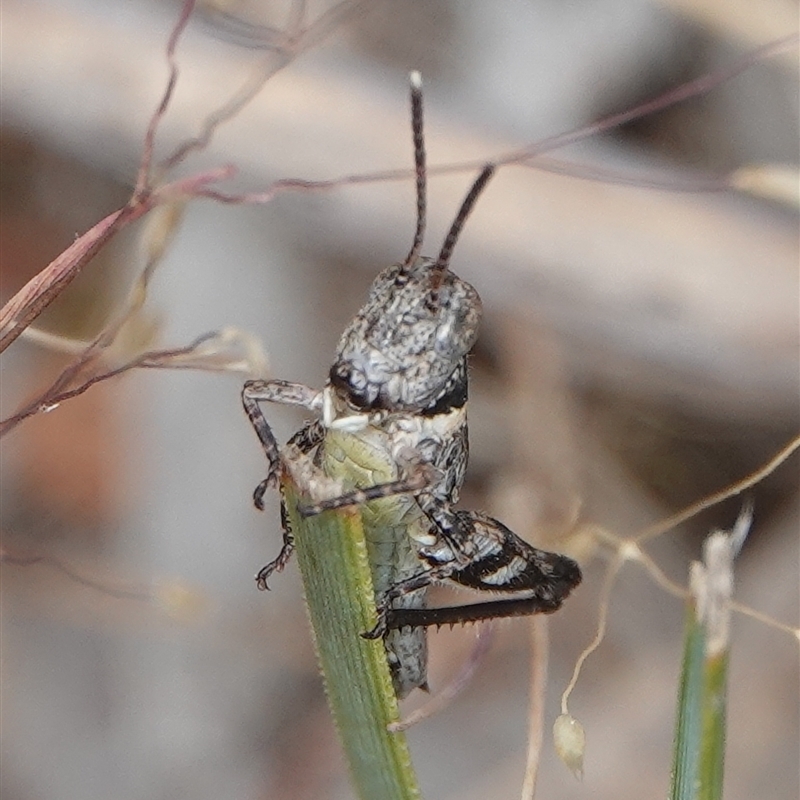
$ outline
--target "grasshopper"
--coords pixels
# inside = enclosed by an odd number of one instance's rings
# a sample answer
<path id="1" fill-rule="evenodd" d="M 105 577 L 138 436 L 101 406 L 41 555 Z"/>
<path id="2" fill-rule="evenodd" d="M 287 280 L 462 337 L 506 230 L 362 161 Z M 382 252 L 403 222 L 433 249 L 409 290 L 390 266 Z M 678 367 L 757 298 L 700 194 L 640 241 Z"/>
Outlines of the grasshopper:
<path id="1" fill-rule="evenodd" d="M 495 170 L 490 164 L 482 170 L 463 201 L 436 259 L 420 257 L 426 222 L 426 160 L 423 131 L 421 78 L 411 73 L 411 103 L 416 181 L 417 219 L 413 244 L 405 260 L 382 271 L 374 280 L 367 301 L 343 332 L 323 390 L 278 380 L 249 380 L 242 390 L 243 405 L 268 459 L 268 475 L 254 491 L 254 504 L 261 510 L 266 490 L 278 487 L 283 459 L 288 449 L 310 456 L 314 467 L 343 487 L 341 494 L 298 509 L 304 517 L 347 506 L 360 506 L 374 585 L 378 623 L 365 637 L 383 639 L 395 689 L 401 699 L 416 687 L 427 688 L 427 626 L 556 611 L 581 579 L 580 567 L 570 558 L 533 547 L 495 519 L 482 513 L 455 509 L 468 462 L 468 354 L 476 341 L 482 305 L 476 289 L 449 270 L 450 257 L 470 212 Z M 263 401 L 299 406 L 318 415 L 295 434 L 282 452 L 260 406 Z M 449 582 L 477 590 L 511 594 L 507 598 L 463 606 L 427 608 L 426 591 L 433 582 Z M 269 575 L 286 567 L 295 546 L 282 500 L 283 544 L 279 555 L 256 575 L 258 588 L 266 589 Z"/>

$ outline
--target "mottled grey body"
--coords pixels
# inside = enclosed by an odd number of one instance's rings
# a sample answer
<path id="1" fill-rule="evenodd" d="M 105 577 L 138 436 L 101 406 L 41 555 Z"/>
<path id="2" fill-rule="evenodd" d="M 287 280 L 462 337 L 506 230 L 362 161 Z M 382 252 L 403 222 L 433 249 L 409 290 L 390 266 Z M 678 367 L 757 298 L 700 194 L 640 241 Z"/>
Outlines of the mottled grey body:
<path id="1" fill-rule="evenodd" d="M 421 464 L 434 468 L 434 478 L 417 496 L 397 495 L 365 504 L 362 511 L 377 598 L 382 598 L 392 587 L 420 573 L 419 546 L 435 544 L 440 535 L 423 510 L 442 510 L 457 501 L 468 462 L 466 355 L 476 340 L 481 311 L 480 298 L 473 287 L 448 271 L 443 275 L 434 304 L 431 300 L 432 259 L 421 259 L 412 266 L 395 265 L 382 271 L 374 280 L 366 303 L 342 334 L 326 390 L 324 456 L 322 462 L 325 472 L 343 481 L 346 489 L 360 489 L 407 480 Z M 417 686 L 426 686 L 427 644 L 425 630 L 408 628 L 386 632 L 384 640 L 397 694 L 402 697 Z M 425 608 L 427 589 L 423 587 L 393 599 L 394 608 Z M 346 448 L 341 445 L 345 436 L 350 442 Z"/>
<path id="2" fill-rule="evenodd" d="M 464 359 L 476 341 L 482 308 L 479 295 L 473 287 L 447 270 L 442 273 L 433 272 L 434 260 L 423 257 L 411 265 L 395 265 L 384 270 L 374 280 L 366 303 L 343 332 L 330 374 L 331 383 L 342 392 L 353 405 L 362 410 L 380 409 L 418 413 L 430 409 L 460 380 L 466 385 L 466 376 L 463 371 Z M 438 288 L 432 293 L 434 276 L 439 278 Z"/>
<path id="3" fill-rule="evenodd" d="M 401 495 L 365 503 L 360 509 L 376 597 L 380 597 L 394 585 L 419 573 L 419 563 L 414 538 L 427 535 L 427 521 L 423 522 L 421 510 L 410 495 Z M 397 471 L 386 448 L 386 434 L 375 428 L 369 428 L 357 435 L 339 431 L 328 431 L 323 444 L 322 467 L 325 473 L 341 481 L 345 490 L 367 487 L 397 479 Z M 409 629 L 388 632 L 384 643 L 396 693 L 403 698 L 416 686 L 426 686 L 427 666 L 427 640 L 424 629 Z M 426 590 L 419 589 L 397 599 L 397 607 L 405 609 L 426 608 Z"/>
<path id="4" fill-rule="evenodd" d="M 467 395 L 467 355 L 476 341 L 482 306 L 477 290 L 449 270 L 448 263 L 460 229 L 494 170 L 490 165 L 482 171 L 465 198 L 437 259 L 419 258 L 424 229 L 425 165 L 422 131 L 421 88 L 418 75 L 412 78 L 412 116 L 414 129 L 418 219 L 414 243 L 405 262 L 383 270 L 374 280 L 366 302 L 343 332 L 323 391 L 283 381 L 247 381 L 242 394 L 243 404 L 269 461 L 268 475 L 255 491 L 255 504 L 260 507 L 265 490 L 278 484 L 283 455 L 258 404 L 265 401 L 299 405 L 321 416 L 294 435 L 290 443 L 302 453 L 314 453 L 313 464 L 323 478 L 338 480 L 342 493 L 299 509 L 306 516 L 357 504 L 361 509 L 376 596 L 378 623 L 366 637 L 383 637 L 396 692 L 402 698 L 416 687 L 426 687 L 427 651 L 424 626 L 461 619 L 479 620 L 504 615 L 554 611 L 581 578 L 579 568 L 570 558 L 535 549 L 493 518 L 476 512 L 455 510 L 468 462 Z M 426 609 L 426 587 L 436 581 L 449 581 L 480 590 L 525 594 L 511 599 L 456 608 Z M 293 550 L 293 537 L 284 512 L 284 544 L 279 556 L 256 576 L 260 589 L 272 572 L 283 569 Z"/>

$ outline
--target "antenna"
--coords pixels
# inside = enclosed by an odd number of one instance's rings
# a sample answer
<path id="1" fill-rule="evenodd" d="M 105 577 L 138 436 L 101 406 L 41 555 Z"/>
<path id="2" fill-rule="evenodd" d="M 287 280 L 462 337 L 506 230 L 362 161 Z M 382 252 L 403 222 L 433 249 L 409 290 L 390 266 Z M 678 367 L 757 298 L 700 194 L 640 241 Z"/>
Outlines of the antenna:
<path id="1" fill-rule="evenodd" d="M 442 275 L 447 268 L 455 246 L 465 223 L 484 188 L 494 173 L 496 168 L 494 164 L 487 164 L 483 169 L 473 184 L 465 198 L 455 218 L 445 239 L 438 257 L 432 268 L 434 277 L 433 282 L 434 292 L 440 284 Z"/>
<path id="2" fill-rule="evenodd" d="M 409 268 L 416 262 L 422 247 L 426 223 L 426 160 L 423 125 L 423 109 L 422 80 L 419 71 L 412 71 L 409 76 L 410 86 L 411 112 L 416 180 L 417 210 L 417 224 L 413 244 L 403 264 L 403 268 Z"/>

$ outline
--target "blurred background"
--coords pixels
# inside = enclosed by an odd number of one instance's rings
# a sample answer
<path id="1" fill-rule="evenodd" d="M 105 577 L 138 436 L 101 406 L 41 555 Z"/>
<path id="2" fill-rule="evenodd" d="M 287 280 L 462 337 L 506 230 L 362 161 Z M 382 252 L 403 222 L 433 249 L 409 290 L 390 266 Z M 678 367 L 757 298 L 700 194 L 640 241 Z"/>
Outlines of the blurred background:
<path id="1" fill-rule="evenodd" d="M 3 555 L 44 556 L 44 562 L 2 565 L 2 795 L 4 800 L 206 798 L 347 798 L 351 796 L 314 659 L 295 565 L 274 579 L 269 595 L 257 593 L 251 576 L 277 553 L 281 537 L 275 501 L 260 515 L 249 499 L 265 468 L 262 453 L 239 405 L 240 377 L 199 372 L 139 370 L 24 422 L 2 442 Z M 471 364 L 471 465 L 461 504 L 490 511 L 529 540 L 568 550 L 575 525 L 594 524 L 626 536 L 759 467 L 798 432 L 798 223 L 796 206 L 734 193 L 667 192 L 510 166 L 497 175 L 467 225 L 452 264 L 484 297 L 484 327 Z M 406 73 L 419 68 L 424 78 L 429 163 L 484 160 L 625 109 L 799 28 L 795 0 L 624 0 L 392 1 L 357 6 L 330 34 L 272 78 L 253 102 L 176 172 L 184 175 L 229 162 L 241 168 L 236 188 L 258 190 L 279 178 L 331 179 L 412 165 Z M 180 8 L 176 3 L 6 0 L 2 12 L 2 126 L 0 130 L 0 251 L 3 301 L 101 217 L 125 203 L 135 178 L 144 132 L 167 79 L 165 43 Z M 284 194 L 259 207 L 194 201 L 152 285 L 144 323 L 163 347 L 183 346 L 201 334 L 230 324 L 259 337 L 275 377 L 322 385 L 340 330 L 358 308 L 376 271 L 406 255 L 415 225 L 411 180 Z M 545 741 L 538 798 L 662 798 L 668 786 L 684 606 L 629 564 L 613 589 L 608 638 L 587 663 L 570 705 L 588 732 L 584 781 L 575 781 Z M 641 181 L 677 184 L 762 162 L 798 167 L 797 51 L 768 60 L 710 93 L 553 155 Z M 530 655 L 529 622 L 518 620 L 498 625 L 495 644 L 469 688 L 448 708 L 408 734 L 426 799 L 518 797 L 523 773 Z M 726 784 L 727 800 L 798 798 L 798 657 L 792 636 L 739 616 L 734 621 Z M 266 59 L 272 28 L 294 18 L 298 4 L 232 1 L 201 6 L 178 48 L 181 80 L 156 142 L 160 156 L 189 136 Z M 798 462 L 796 456 L 755 489 L 755 525 L 737 565 L 737 599 L 792 626 L 798 625 Z M 64 336 L 87 340 L 102 327 L 143 265 L 139 226 L 114 240 L 36 325 Z M 585 560 L 585 583 L 551 621 L 548 729 L 577 656 L 594 635 L 605 553 Z M 49 384 L 68 358 L 21 338 L 2 356 L 2 417 Z M 732 500 L 653 542 L 649 549 L 669 576 L 682 584 L 708 530 L 732 525 L 740 505 Z M 427 253 L 435 254 L 474 172 L 431 177 Z M 474 644 L 475 630 L 432 633 L 431 687 L 435 692 L 459 671 Z M 285 437 L 303 420 L 295 412 L 270 407 L 268 417 Z M 309 20 L 341 6 L 309 2 Z"/>

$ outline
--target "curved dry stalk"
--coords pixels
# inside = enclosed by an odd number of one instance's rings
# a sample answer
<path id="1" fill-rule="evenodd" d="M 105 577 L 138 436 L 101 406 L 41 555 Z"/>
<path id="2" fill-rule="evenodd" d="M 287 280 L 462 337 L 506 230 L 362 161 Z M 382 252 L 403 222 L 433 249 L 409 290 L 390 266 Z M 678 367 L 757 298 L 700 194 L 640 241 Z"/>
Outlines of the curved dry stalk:
<path id="1" fill-rule="evenodd" d="M 740 481 L 734 483 L 714 494 L 709 495 L 679 512 L 658 523 L 648 527 L 632 538 L 631 542 L 640 543 L 660 535 L 695 516 L 701 512 L 725 500 L 740 494 L 753 487 L 767 477 L 786 461 L 794 452 L 800 448 L 800 434 L 792 440 L 764 465 Z"/>
<path id="2" fill-rule="evenodd" d="M 535 793 L 544 735 L 544 717 L 549 655 L 549 622 L 547 617 L 534 615 L 531 619 L 530 627 L 532 655 L 530 664 L 531 668 L 528 725 L 528 739 L 525 775 L 520 800 L 533 800 Z"/>
<path id="3" fill-rule="evenodd" d="M 618 537 L 609 531 L 602 530 L 603 541 L 615 549 L 614 555 L 609 563 L 599 598 L 599 609 L 596 633 L 589 645 L 582 651 L 577 660 L 570 680 L 562 696 L 562 715 L 568 715 L 568 700 L 576 685 L 585 660 L 602 644 L 607 628 L 610 597 L 618 573 L 626 562 L 639 562 L 655 582 L 670 594 L 683 599 L 689 596 L 689 589 L 669 579 L 653 559 L 640 545 L 644 540 L 664 533 L 703 511 L 754 486 L 773 472 L 791 456 L 800 446 L 800 435 L 792 440 L 764 465 L 742 480 L 713 495 L 708 496 L 678 513 L 629 538 Z M 737 602 L 732 601 L 729 608 L 800 639 L 800 629 L 781 622 Z"/>
<path id="4" fill-rule="evenodd" d="M 153 157 L 155 138 L 158 127 L 168 108 L 178 79 L 179 71 L 176 56 L 177 45 L 187 26 L 196 4 L 196 0 L 184 0 L 179 16 L 172 30 L 167 44 L 166 55 L 169 72 L 167 83 L 159 103 L 149 122 L 144 141 L 142 156 L 133 194 L 136 197 L 147 191 L 150 184 L 150 173 Z"/>
<path id="5" fill-rule="evenodd" d="M 564 147 L 618 127 L 631 121 L 663 110 L 690 98 L 705 94 L 722 84 L 738 76 L 751 67 L 764 60 L 796 48 L 800 42 L 800 34 L 794 33 L 748 52 L 725 67 L 684 83 L 653 98 L 624 111 L 607 116 L 594 123 L 552 136 L 519 149 L 494 161 L 497 166 L 523 162 L 540 154 Z"/>
<path id="6" fill-rule="evenodd" d="M 66 287 L 77 276 L 81 270 L 112 237 L 116 232 L 142 215 L 147 209 L 143 203 L 135 207 L 127 206 L 110 214 L 81 236 L 46 267 L 23 286 L 0 310 L 0 352 L 6 349 L 24 330 Z"/>
<path id="7" fill-rule="evenodd" d="M 96 254 L 121 230 L 127 227 L 157 206 L 174 202 L 178 199 L 197 194 L 209 184 L 229 177 L 232 173 L 229 167 L 208 171 L 163 187 L 157 191 L 140 193 L 132 198 L 126 206 L 113 212 L 75 240 L 71 245 L 31 279 L 0 309 L 0 354 L 18 338 L 22 333 L 61 293 L 80 273 Z"/>
<path id="8" fill-rule="evenodd" d="M 789 634 L 800 642 L 800 627 L 795 627 L 779 621 L 750 607 L 732 600 L 731 605 L 732 610 L 744 616 L 748 617 L 776 630 Z"/>
<path id="9" fill-rule="evenodd" d="M 426 703 L 400 720 L 389 724 L 388 728 L 389 732 L 398 732 L 407 730 L 414 725 L 438 713 L 450 704 L 454 698 L 462 692 L 470 683 L 484 657 L 491 647 L 494 637 L 494 627 L 489 620 L 478 626 L 476 637 L 476 643 L 458 674 Z"/>
<path id="10" fill-rule="evenodd" d="M 610 597 L 616 578 L 626 560 L 618 553 L 613 560 L 609 563 L 599 598 L 598 607 L 598 622 L 595 635 L 589 645 L 582 651 L 577 660 L 570 680 L 562 695 L 561 702 L 561 715 L 568 715 L 568 700 L 578 681 L 583 665 L 588 658 L 600 645 L 604 639 L 607 627 Z"/>
<path id="11" fill-rule="evenodd" d="M 321 42 L 341 24 L 358 11 L 364 10 L 368 5 L 365 0 L 343 0 L 332 8 L 325 11 L 303 29 L 302 23 L 305 18 L 304 8 L 291 18 L 286 30 L 280 32 L 270 28 L 274 41 L 269 44 L 270 55 L 262 59 L 243 84 L 226 102 L 206 117 L 198 134 L 182 143 L 161 162 L 160 168 L 166 172 L 183 161 L 190 153 L 202 150 L 209 144 L 219 127 L 234 118 L 250 101 L 256 97 L 268 80 L 302 54 Z"/>
<path id="12" fill-rule="evenodd" d="M 8 418 L 0 422 L 0 438 L 8 433 L 23 421 L 37 414 L 50 412 L 60 404 L 85 392 L 92 386 L 136 368 L 167 369 L 195 369 L 218 372 L 235 372 L 243 375 L 262 374 L 265 370 L 265 359 L 250 335 L 232 328 L 216 332 L 205 333 L 184 347 L 147 351 L 138 355 L 121 365 L 87 377 L 69 389 L 63 388 L 78 378 L 82 368 L 97 354 L 92 342 L 77 360 L 64 369 L 51 386 Z M 222 355 L 227 347 L 244 344 L 245 357 Z"/>
<path id="13" fill-rule="evenodd" d="M 47 566 L 65 575 L 74 582 L 100 592 L 116 599 L 124 599 L 149 602 L 155 599 L 155 594 L 147 589 L 123 589 L 119 587 L 81 574 L 70 566 L 64 561 L 49 554 L 13 553 L 9 552 L 5 547 L 0 547 L 0 563 L 21 567 L 40 565 Z"/>

